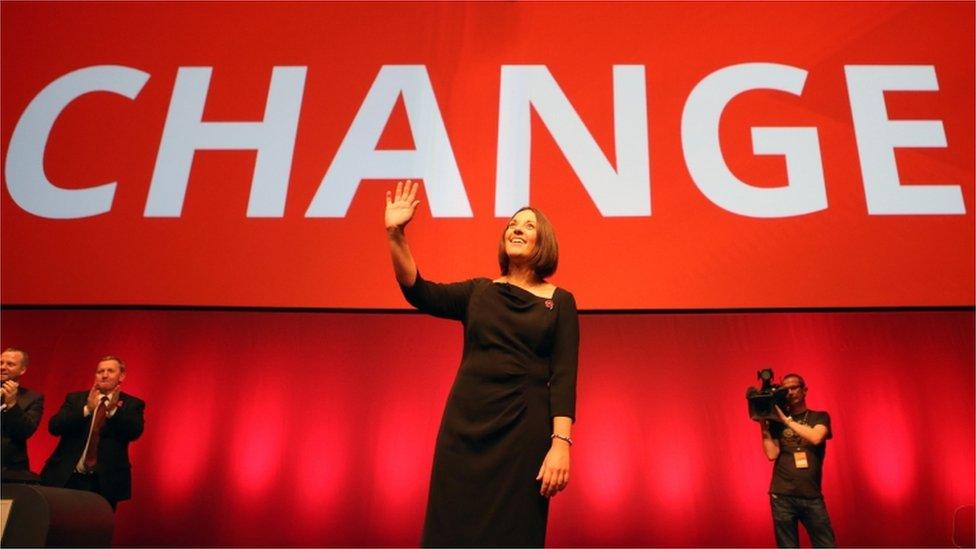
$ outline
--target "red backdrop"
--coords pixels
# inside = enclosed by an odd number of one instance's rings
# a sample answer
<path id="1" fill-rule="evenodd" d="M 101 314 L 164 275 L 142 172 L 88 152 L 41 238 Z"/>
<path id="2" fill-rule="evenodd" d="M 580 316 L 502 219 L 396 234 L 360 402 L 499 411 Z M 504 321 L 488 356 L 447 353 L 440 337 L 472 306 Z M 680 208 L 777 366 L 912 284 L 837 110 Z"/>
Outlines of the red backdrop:
<path id="1" fill-rule="evenodd" d="M 747 419 L 744 392 L 761 366 L 805 374 L 811 407 L 831 412 L 835 436 L 828 446 L 824 490 L 840 544 L 851 546 L 949 546 L 954 510 L 974 502 L 974 312 L 912 312 L 583 315 L 578 409 L 571 486 L 554 500 L 549 526 L 550 545 L 766 546 L 773 543 L 766 494 L 771 467 L 762 454 L 756 424 Z M 461 353 L 460 329 L 453 323 L 417 315 L 277 312 L 8 310 L 2 311 L 3 341 L 30 349 L 33 361 L 23 383 L 47 394 L 45 425 L 68 391 L 85 388 L 99 355 L 117 352 L 130 364 L 125 389 L 148 400 L 145 435 L 132 446 L 135 499 L 120 505 L 115 542 L 126 545 L 412 545 L 418 540 L 437 425 Z M 29 442 L 33 468 L 39 469 L 56 441 L 44 431 Z"/>
<path id="2" fill-rule="evenodd" d="M 508 2 L 2 2 L 0 62 L 3 190 L 0 194 L 0 231 L 5 258 L 0 293 L 3 344 L 26 347 L 35 359 L 23 381 L 48 395 L 46 422 L 68 391 L 85 388 L 99 355 L 120 354 L 131 365 L 126 389 L 148 400 L 146 434 L 132 448 L 135 499 L 120 506 L 116 542 L 128 545 L 411 545 L 418 540 L 436 428 L 461 352 L 460 330 L 449 323 L 417 315 L 286 311 L 290 308 L 367 309 L 406 307 L 392 281 L 379 208 L 391 180 L 363 179 L 342 218 L 305 215 L 382 67 L 423 65 L 473 217 L 434 216 L 428 180 L 410 236 L 423 272 L 444 280 L 492 274 L 498 233 L 496 177 L 519 154 L 499 153 L 503 90 L 503 67 L 544 65 L 586 129 L 559 135 L 587 136 L 615 169 L 620 150 L 647 154 L 651 214 L 605 217 L 549 127 L 573 117 L 543 117 L 537 104 L 518 115 L 531 126 L 530 143 L 521 144 L 531 166 L 531 204 L 546 211 L 559 231 L 562 254 L 556 283 L 574 291 L 583 310 L 783 309 L 774 313 L 585 315 L 582 320 L 581 378 L 572 484 L 552 508 L 549 542 L 554 545 L 767 545 L 773 542 L 765 493 L 771 467 L 761 453 L 757 426 L 746 418 L 744 391 L 760 367 L 802 372 L 811 386 L 810 404 L 831 412 L 836 436 L 829 444 L 824 488 L 841 545 L 949 545 L 955 509 L 974 502 L 974 310 L 974 253 L 974 9 L 973 2 L 698 3 Z M 758 219 L 716 206 L 690 171 L 683 118 L 696 85 L 725 67 L 769 62 L 807 72 L 802 94 L 752 89 L 729 101 L 716 130 L 727 169 L 757 189 L 788 184 L 784 156 L 754 154 L 753 127 L 816 128 L 828 208 L 805 215 Z M 290 170 L 275 181 L 288 189 L 278 216 L 247 217 L 255 151 L 201 151 L 193 157 L 183 209 L 176 218 L 146 215 L 151 183 L 157 162 L 181 68 L 211 67 L 203 123 L 260 121 L 274 67 L 306 68 Z M 939 120 L 947 145 L 896 148 L 893 161 L 903 185 L 946 185 L 958 190 L 959 211 L 929 215 L 877 215 L 869 212 L 863 154 L 846 71 L 853 65 L 912 66 L 934 71 L 939 89 L 886 92 L 882 101 L 891 120 Z M 45 144 L 15 139 L 37 97 L 65 75 L 104 64 L 149 75 L 135 98 L 105 91 L 82 94 L 60 111 Z M 110 211 L 90 217 L 56 220 L 25 207 L 38 172 L 65 190 L 117 181 Z M 646 127 L 649 142 L 616 136 L 614 70 L 617 65 L 643 66 L 645 119 L 620 117 Z M 411 152 L 415 147 L 405 93 L 397 99 L 375 148 Z M 790 308 L 904 307 L 930 307 L 929 311 L 789 312 Z M 142 305 L 275 307 L 255 311 L 137 309 Z M 30 441 L 35 470 L 56 443 L 43 431 Z M 132 309 L 56 309 L 68 305 L 124 305 Z M 887 139 L 883 126 L 867 139 Z"/>

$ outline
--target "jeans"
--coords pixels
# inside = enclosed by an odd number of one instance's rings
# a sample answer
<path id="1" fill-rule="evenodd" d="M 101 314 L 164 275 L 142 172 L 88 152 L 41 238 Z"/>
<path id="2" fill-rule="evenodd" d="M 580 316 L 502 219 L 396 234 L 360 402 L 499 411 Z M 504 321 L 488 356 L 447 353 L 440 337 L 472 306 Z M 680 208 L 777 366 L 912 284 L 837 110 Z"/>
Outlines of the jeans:
<path id="1" fill-rule="evenodd" d="M 835 547 L 835 539 L 833 531 L 823 498 L 805 498 L 774 494 L 770 494 L 770 501 L 773 519 L 776 542 L 778 547 L 799 547 L 798 527 L 797 522 L 802 522 L 809 536 L 814 547 Z"/>

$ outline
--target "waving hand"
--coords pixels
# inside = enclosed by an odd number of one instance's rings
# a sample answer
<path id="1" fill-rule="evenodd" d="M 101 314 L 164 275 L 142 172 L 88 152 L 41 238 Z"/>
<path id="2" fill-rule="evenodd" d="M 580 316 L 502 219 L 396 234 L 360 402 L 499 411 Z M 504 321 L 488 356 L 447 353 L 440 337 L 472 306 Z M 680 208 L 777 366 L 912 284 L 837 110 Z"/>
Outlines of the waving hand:
<path id="1" fill-rule="evenodd" d="M 385 224 L 387 229 L 403 229 L 412 218 L 420 201 L 416 199 L 419 183 L 408 180 L 405 182 L 398 182 L 395 193 L 387 190 L 386 197 Z"/>

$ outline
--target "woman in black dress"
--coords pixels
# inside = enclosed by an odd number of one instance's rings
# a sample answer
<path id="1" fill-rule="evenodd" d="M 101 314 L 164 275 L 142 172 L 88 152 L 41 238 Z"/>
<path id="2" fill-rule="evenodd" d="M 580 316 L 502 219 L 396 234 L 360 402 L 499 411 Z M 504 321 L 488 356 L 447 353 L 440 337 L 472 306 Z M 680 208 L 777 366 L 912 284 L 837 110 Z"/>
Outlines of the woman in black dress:
<path id="1" fill-rule="evenodd" d="M 458 320 L 464 324 L 464 348 L 461 364 L 449 395 L 437 439 L 422 541 L 422 546 L 544 546 L 549 499 L 567 486 L 570 466 L 571 426 L 574 420 L 578 345 L 578 320 L 574 295 L 545 281 L 557 269 L 558 249 L 553 230 L 541 212 L 524 207 L 511 218 L 499 245 L 500 279 L 479 278 L 451 284 L 431 283 L 420 276 L 403 232 L 415 212 L 418 183 L 398 183 L 395 194 L 387 191 L 385 219 L 396 277 L 407 300 L 421 311 L 440 317 Z"/>

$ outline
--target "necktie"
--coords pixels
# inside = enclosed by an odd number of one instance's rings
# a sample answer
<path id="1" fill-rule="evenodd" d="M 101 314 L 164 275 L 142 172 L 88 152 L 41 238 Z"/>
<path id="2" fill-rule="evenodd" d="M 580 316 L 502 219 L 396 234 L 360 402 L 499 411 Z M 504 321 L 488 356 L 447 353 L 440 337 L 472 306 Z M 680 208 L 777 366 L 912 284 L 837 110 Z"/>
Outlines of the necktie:
<path id="1" fill-rule="evenodd" d="M 102 396 L 99 405 L 94 414 L 91 436 L 85 456 L 85 468 L 89 471 L 94 470 L 97 462 L 98 443 L 100 436 L 100 430 L 105 420 L 107 411 L 107 396 Z"/>

